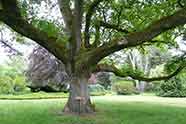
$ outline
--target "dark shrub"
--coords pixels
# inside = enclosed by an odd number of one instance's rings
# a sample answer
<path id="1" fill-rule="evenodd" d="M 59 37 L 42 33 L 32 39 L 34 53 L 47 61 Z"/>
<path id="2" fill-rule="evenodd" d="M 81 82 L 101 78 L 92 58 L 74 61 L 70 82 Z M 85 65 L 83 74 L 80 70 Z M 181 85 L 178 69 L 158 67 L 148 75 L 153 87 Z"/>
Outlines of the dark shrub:
<path id="1" fill-rule="evenodd" d="M 163 81 L 161 82 L 157 91 L 157 95 L 159 96 L 168 97 L 185 97 L 186 95 L 186 88 L 184 83 L 180 78 L 176 77 L 171 79 L 168 81 Z"/>
<path id="2" fill-rule="evenodd" d="M 106 72 L 99 72 L 99 74 L 98 72 L 96 76 L 97 80 L 97 83 L 101 85 L 106 89 L 108 90 L 111 86 L 111 84 L 110 73 Z"/>

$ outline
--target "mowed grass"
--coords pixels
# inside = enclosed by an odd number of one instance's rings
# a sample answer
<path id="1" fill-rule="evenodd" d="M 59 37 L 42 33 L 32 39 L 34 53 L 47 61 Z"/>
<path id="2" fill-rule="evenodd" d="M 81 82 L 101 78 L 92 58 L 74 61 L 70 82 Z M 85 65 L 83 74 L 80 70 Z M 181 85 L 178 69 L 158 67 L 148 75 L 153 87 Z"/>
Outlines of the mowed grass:
<path id="1" fill-rule="evenodd" d="M 19 94 L 13 95 L 15 94 L 10 94 L 4 95 L 0 94 L 0 100 L 23 100 L 38 99 L 55 99 L 62 98 L 66 98 L 68 97 L 68 93 L 62 93 L 64 92 L 58 93 L 51 93 L 41 92 L 37 92 L 35 93 Z"/>
<path id="2" fill-rule="evenodd" d="M 67 99 L 58 99 L 36 100 L 0 100 L 0 124 L 186 124 L 186 98 L 163 98 L 152 96 L 102 96 L 100 97 L 93 97 L 93 100 L 96 105 L 97 111 L 94 115 L 89 115 L 80 117 L 72 115 L 63 115 L 62 110 Z"/>

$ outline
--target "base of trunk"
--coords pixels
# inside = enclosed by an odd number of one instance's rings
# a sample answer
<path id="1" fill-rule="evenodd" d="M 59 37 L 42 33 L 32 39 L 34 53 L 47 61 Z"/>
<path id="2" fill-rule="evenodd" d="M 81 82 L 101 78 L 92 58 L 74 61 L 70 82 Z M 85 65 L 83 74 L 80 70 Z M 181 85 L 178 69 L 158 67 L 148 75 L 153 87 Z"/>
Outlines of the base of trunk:
<path id="1" fill-rule="evenodd" d="M 91 113 L 95 112 L 95 105 L 91 103 L 90 97 L 88 89 L 88 79 L 86 78 L 74 78 L 71 83 L 70 86 L 70 93 L 68 101 L 66 105 L 65 106 L 63 111 L 66 113 L 80 114 L 84 114 Z"/>
<path id="2" fill-rule="evenodd" d="M 78 103 L 73 104 L 75 103 L 67 103 L 64 108 L 63 111 L 63 112 L 67 113 L 78 114 L 78 115 L 83 114 L 91 114 L 95 112 L 95 105 L 90 103 L 84 104 L 80 102 L 76 102 Z"/>

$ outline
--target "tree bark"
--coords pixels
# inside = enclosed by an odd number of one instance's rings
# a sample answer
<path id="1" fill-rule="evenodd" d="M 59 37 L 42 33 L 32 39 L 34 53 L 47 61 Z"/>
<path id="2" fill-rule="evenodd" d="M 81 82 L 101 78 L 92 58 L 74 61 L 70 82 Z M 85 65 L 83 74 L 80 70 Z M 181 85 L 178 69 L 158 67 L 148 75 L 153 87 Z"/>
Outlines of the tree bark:
<path id="1" fill-rule="evenodd" d="M 67 103 L 64 108 L 64 112 L 78 114 L 80 114 L 93 113 L 95 110 L 94 106 L 91 104 L 90 97 L 88 89 L 88 78 L 86 77 L 74 77 L 71 82 L 70 87 L 70 95 Z"/>
<path id="2" fill-rule="evenodd" d="M 136 81 L 136 89 L 140 92 L 142 93 L 145 92 L 145 87 L 146 89 L 147 82 L 143 81 Z"/>

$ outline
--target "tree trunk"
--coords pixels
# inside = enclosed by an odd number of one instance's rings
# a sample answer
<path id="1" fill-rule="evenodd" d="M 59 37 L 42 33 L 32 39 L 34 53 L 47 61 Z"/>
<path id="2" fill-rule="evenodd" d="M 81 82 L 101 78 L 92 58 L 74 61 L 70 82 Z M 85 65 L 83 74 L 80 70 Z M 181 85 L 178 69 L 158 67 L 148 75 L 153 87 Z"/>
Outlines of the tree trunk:
<path id="1" fill-rule="evenodd" d="M 140 92 L 143 93 L 145 90 L 147 83 L 144 81 L 135 81 L 136 84 L 135 85 L 136 89 Z"/>
<path id="2" fill-rule="evenodd" d="M 68 101 L 66 105 L 65 104 L 64 112 L 71 113 L 80 114 L 93 113 L 95 110 L 94 106 L 91 104 L 90 97 L 88 89 L 88 78 L 82 77 L 84 78 L 80 77 L 75 77 L 77 78 L 73 78 L 70 85 L 70 93 Z"/>

